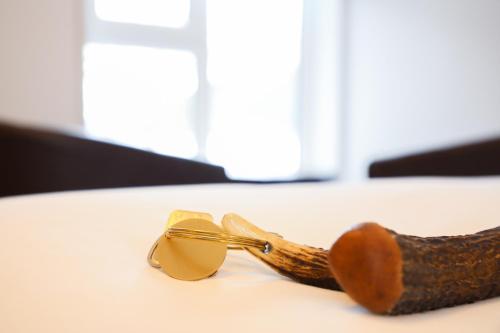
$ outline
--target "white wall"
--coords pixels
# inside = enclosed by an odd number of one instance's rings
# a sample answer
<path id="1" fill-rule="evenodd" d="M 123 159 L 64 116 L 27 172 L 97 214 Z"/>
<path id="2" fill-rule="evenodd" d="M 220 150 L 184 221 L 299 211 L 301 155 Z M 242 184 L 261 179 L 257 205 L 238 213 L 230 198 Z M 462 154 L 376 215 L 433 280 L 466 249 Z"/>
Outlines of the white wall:
<path id="1" fill-rule="evenodd" d="M 81 45 L 83 36 L 81 0 L 1 0 L 0 5 L 0 119 L 14 122 L 47 126 L 68 127 L 76 126 L 82 123 L 81 108 Z"/>
<path id="2" fill-rule="evenodd" d="M 349 0 L 348 4 L 348 60 L 347 139 L 347 177 L 358 178 L 366 173 L 367 164 L 374 159 L 393 156 L 495 135 L 500 136 L 500 0 Z"/>

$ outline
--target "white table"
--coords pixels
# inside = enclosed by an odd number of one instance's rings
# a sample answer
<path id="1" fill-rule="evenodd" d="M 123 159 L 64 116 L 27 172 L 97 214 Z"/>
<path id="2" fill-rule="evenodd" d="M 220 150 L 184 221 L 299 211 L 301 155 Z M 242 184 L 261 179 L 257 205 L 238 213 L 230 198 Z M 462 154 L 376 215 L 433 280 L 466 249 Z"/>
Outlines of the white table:
<path id="1" fill-rule="evenodd" d="M 26 196 L 0 199 L 0 332 L 322 332 L 500 332 L 500 298 L 414 315 L 387 317 L 370 314 L 341 293 L 298 284 L 280 276 L 244 252 L 231 251 L 218 274 L 206 280 L 194 282 L 177 281 L 148 266 L 146 256 L 151 244 L 161 233 L 169 213 L 176 208 L 210 212 L 219 220 L 225 212 L 236 212 L 265 229 L 278 232 L 290 240 L 327 248 L 345 230 L 354 224 L 365 221 L 376 221 L 399 232 L 424 236 L 471 233 L 500 224 L 500 177 L 463 179 L 417 179 L 374 181 L 362 184 L 308 184 L 255 186 L 249 185 L 216 185 L 161 187 L 73 192 Z"/>

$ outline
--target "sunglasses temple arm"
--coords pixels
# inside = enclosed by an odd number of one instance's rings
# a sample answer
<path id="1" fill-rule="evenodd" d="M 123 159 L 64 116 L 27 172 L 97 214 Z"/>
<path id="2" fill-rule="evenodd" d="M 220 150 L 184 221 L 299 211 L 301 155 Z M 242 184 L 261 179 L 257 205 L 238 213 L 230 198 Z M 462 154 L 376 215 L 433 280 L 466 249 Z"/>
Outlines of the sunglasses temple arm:
<path id="1" fill-rule="evenodd" d="M 223 233 L 218 233 L 195 230 L 182 229 L 178 228 L 171 228 L 159 237 L 149 251 L 147 260 L 152 267 L 159 268 L 161 267 L 158 261 L 153 257 L 161 237 L 172 237 L 190 239 L 194 239 L 221 242 L 227 244 L 229 249 L 236 250 L 242 250 L 246 248 L 256 248 L 266 254 L 270 252 L 272 248 L 269 242 L 248 237 L 236 236 L 230 235 Z"/>
<path id="2" fill-rule="evenodd" d="M 246 248 L 255 248 L 261 250 L 264 254 L 268 254 L 272 248 L 269 242 L 248 237 L 236 236 L 230 235 L 223 233 L 218 233 L 194 230 L 175 228 L 170 228 L 168 231 L 161 235 L 151 248 L 148 254 L 148 262 L 152 267 L 161 268 L 159 262 L 153 257 L 161 237 L 173 237 L 189 239 L 194 239 L 221 242 L 227 244 L 229 249 L 238 250 L 242 250 Z"/>
<path id="3" fill-rule="evenodd" d="M 170 228 L 164 235 L 167 237 L 174 237 L 192 239 L 221 242 L 227 244 L 229 249 L 235 249 L 254 248 L 258 249 L 264 253 L 269 253 L 271 249 L 271 244 L 266 241 L 248 237 L 231 235 L 226 233 L 220 233 L 198 230 L 175 228 Z"/>

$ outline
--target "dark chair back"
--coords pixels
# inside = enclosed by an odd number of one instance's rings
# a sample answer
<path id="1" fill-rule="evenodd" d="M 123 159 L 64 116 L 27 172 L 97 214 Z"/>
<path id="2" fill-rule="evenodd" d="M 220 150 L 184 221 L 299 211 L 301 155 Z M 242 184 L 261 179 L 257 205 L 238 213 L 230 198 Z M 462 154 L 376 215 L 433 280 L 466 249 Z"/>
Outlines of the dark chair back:
<path id="1" fill-rule="evenodd" d="M 485 141 L 422 153 L 410 155 L 392 159 L 377 161 L 371 164 L 369 168 L 369 177 L 380 177 L 422 176 L 475 176 L 500 175 L 500 138 Z"/>
<path id="2" fill-rule="evenodd" d="M 0 196 L 70 190 L 159 185 L 214 183 L 222 183 L 229 182 L 222 167 L 171 157 L 100 141 L 93 140 L 82 136 L 49 130 L 21 127 L 4 124 L 0 124 Z"/>

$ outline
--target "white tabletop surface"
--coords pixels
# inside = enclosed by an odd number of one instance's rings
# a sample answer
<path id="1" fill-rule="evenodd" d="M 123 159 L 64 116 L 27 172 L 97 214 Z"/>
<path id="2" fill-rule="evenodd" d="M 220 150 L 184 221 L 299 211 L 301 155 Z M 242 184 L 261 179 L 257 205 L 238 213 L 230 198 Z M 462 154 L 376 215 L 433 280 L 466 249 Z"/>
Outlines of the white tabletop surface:
<path id="1" fill-rule="evenodd" d="M 473 233 L 500 224 L 500 177 L 463 179 L 423 179 L 389 180 L 350 185 L 332 183 L 283 185 L 216 185 L 161 187 L 73 192 L 15 197 L 0 199 L 0 332 L 280 332 L 496 332 L 500 332 L 500 298 L 425 313 L 392 317 L 373 315 L 354 303 L 343 293 L 298 284 L 280 276 L 244 252 L 230 251 L 223 266 L 215 276 L 202 281 L 188 282 L 175 280 L 148 266 L 146 256 L 151 244 L 161 233 L 169 213 L 176 208 L 211 212 L 217 220 L 226 212 L 236 212 L 264 229 L 278 232 L 291 241 L 328 248 L 340 234 L 354 224 L 366 221 L 375 221 L 398 232 L 423 236 Z"/>

